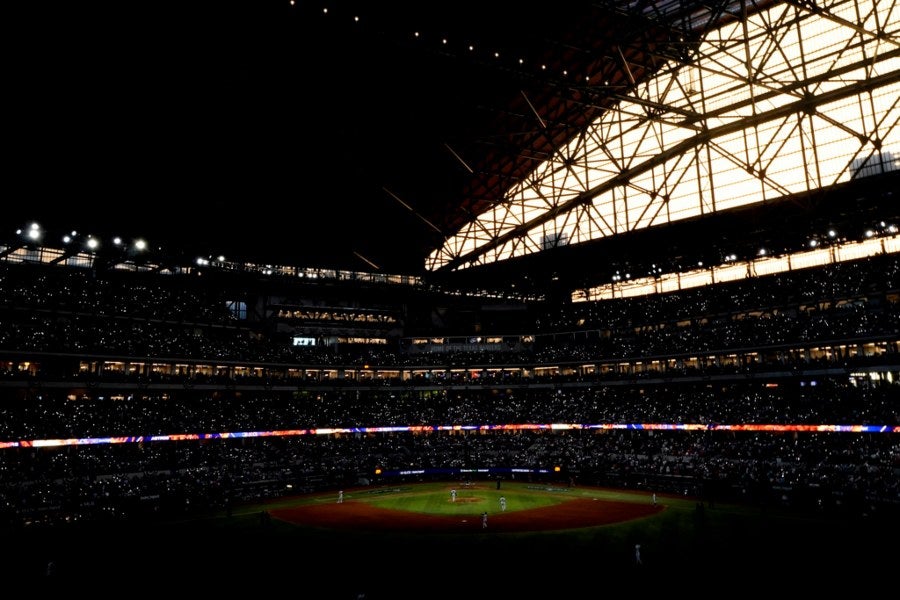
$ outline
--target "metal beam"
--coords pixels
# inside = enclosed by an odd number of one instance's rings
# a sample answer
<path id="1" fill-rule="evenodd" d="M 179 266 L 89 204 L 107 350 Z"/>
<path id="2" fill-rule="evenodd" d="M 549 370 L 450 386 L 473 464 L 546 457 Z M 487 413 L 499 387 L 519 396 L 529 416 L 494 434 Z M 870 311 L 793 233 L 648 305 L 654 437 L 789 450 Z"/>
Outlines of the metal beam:
<path id="1" fill-rule="evenodd" d="M 632 179 L 668 161 L 671 157 L 679 155 L 719 137 L 797 113 L 814 111 L 816 106 L 867 92 L 900 81 L 900 71 L 894 71 L 814 96 L 805 97 L 767 112 L 754 114 L 737 121 L 709 129 L 702 129 L 695 135 L 671 147 L 650 159 L 630 168 L 554 207 L 536 217 L 513 228 L 485 244 L 464 255 L 457 256 L 441 267 L 441 270 L 451 270 L 516 238 L 523 236 L 536 227 L 552 220 L 561 214 L 589 202 L 599 194 L 626 184 Z M 859 69 L 862 64 L 851 64 L 814 78 L 796 82 L 781 89 L 756 96 L 755 102 L 786 92 L 809 87 L 812 83 L 832 79 L 844 73 Z M 703 120 L 721 114 L 730 113 L 752 101 L 748 99 L 688 120 Z M 900 48 L 879 55 L 880 61 L 900 57 Z"/>

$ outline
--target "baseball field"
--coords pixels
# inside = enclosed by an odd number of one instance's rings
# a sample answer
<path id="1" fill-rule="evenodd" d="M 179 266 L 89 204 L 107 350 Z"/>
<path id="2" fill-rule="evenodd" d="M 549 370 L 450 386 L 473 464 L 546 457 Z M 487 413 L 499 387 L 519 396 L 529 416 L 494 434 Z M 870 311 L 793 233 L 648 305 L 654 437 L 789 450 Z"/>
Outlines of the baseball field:
<path id="1" fill-rule="evenodd" d="M 724 586 L 744 592 L 833 590 L 862 578 L 870 591 L 891 582 L 899 557 L 889 541 L 897 541 L 898 521 L 870 516 L 842 520 L 822 515 L 796 514 L 773 507 L 704 504 L 688 496 L 643 492 L 524 482 L 463 482 L 455 481 L 369 486 L 321 493 L 283 497 L 267 502 L 236 505 L 230 511 L 150 523 L 108 522 L 9 532 L 2 569 L 6 581 L 28 580 L 40 585 L 63 585 L 66 591 L 110 592 L 137 584 L 145 592 L 169 594 L 171 589 L 221 593 L 249 587 L 258 591 L 288 590 L 292 598 L 367 600 L 385 598 L 602 598 L 610 588 L 635 587 L 645 592 L 672 590 L 685 586 L 700 596 Z M 44 572 L 49 560 L 56 568 L 52 582 Z"/>

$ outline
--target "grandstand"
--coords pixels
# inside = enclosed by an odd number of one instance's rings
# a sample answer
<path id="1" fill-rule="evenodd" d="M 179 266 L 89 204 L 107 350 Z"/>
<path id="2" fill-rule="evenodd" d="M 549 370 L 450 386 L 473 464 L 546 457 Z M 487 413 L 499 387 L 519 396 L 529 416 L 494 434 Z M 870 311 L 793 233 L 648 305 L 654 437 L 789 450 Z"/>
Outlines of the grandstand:
<path id="1" fill-rule="evenodd" d="M 37 214 L 0 240 L 0 530 L 22 551 L 6 555 L 0 570 L 7 578 L 42 579 L 49 559 L 69 581 L 157 573 L 193 574 L 210 586 L 243 578 L 297 581 L 295 544 L 321 544 L 304 577 L 349 556 L 347 577 L 330 587 L 307 581 L 317 598 L 350 598 L 366 586 L 372 598 L 419 592 L 447 570 L 492 568 L 498 553 L 525 568 L 566 569 L 538 583 L 525 574 L 493 590 L 528 596 L 543 585 L 587 593 L 593 559 L 621 570 L 620 554 L 639 534 L 647 569 L 627 572 L 654 590 L 685 573 L 709 583 L 773 572 L 799 584 L 830 568 L 889 577 L 891 551 L 873 556 L 869 544 L 896 537 L 900 505 L 900 224 L 895 195 L 900 183 L 900 12 L 892 3 L 850 0 L 827 2 L 594 2 L 586 19 L 555 39 L 568 51 L 545 56 L 587 76 L 576 87 L 533 81 L 544 93 L 522 92 L 509 111 L 524 110 L 543 125 L 526 136 L 504 119 L 516 149 L 480 155 L 454 212 L 439 202 L 416 219 L 441 231 L 440 242 L 414 250 L 423 268 L 403 272 L 202 256 L 110 243 L 89 247 L 91 236 L 58 239 Z M 283 527 L 232 515 L 302 495 L 384 490 L 417 482 L 525 482 L 555 487 L 624 490 L 688 505 L 680 521 L 584 534 L 575 541 L 547 537 L 486 541 L 481 552 L 468 540 L 352 539 L 356 551 L 317 530 L 290 538 Z M 173 554 L 116 556 L 115 548 L 158 533 Z M 761 521 L 707 530 L 707 519 L 724 505 L 740 507 Z M 89 546 L 94 556 L 80 556 L 72 544 Z M 702 533 L 682 541 L 682 526 Z"/>

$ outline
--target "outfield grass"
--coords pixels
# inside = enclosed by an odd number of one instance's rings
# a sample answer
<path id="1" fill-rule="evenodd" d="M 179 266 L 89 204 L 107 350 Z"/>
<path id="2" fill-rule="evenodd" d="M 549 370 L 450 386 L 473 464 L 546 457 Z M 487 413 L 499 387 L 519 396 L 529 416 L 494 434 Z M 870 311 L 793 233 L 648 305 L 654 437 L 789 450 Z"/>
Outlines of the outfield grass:
<path id="1" fill-rule="evenodd" d="M 485 511 L 491 513 L 498 511 L 500 497 L 506 497 L 508 512 L 532 509 L 558 504 L 571 496 L 560 493 L 552 493 L 538 489 L 529 489 L 523 484 L 508 484 L 505 488 L 498 490 L 487 483 L 477 487 L 456 486 L 444 484 L 420 484 L 413 487 L 406 487 L 394 494 L 385 494 L 366 498 L 365 494 L 352 494 L 352 499 L 368 502 L 375 506 L 386 509 L 401 510 L 437 515 L 478 515 Z M 457 493 L 455 502 L 451 499 L 450 489 L 455 489 Z"/>

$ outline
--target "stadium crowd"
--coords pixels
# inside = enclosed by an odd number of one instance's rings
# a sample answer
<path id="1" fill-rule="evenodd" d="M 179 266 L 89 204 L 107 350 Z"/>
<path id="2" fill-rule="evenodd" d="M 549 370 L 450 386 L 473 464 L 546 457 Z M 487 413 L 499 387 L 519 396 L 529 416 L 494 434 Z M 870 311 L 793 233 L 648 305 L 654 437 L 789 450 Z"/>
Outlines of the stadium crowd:
<path id="1" fill-rule="evenodd" d="M 69 268 L 3 264 L 0 272 L 0 443 L 11 442 L 0 449 L 0 524 L 11 527 L 71 520 L 141 518 L 227 508 L 241 501 L 319 489 L 373 485 L 395 478 L 453 477 L 480 468 L 493 477 L 535 477 L 692 495 L 706 502 L 730 500 L 860 515 L 900 510 L 900 441 L 892 428 L 900 424 L 897 257 L 881 257 L 702 289 L 623 300 L 530 307 L 527 315 L 539 314 L 532 347 L 510 351 L 413 352 L 403 346 L 293 347 L 273 322 L 238 318 L 233 301 L 255 302 L 232 287 L 184 285 L 172 275 L 121 280 L 115 275 Z M 183 366 L 167 372 L 83 370 L 81 364 L 106 361 L 243 361 L 257 370 L 208 375 Z M 876 425 L 886 431 L 719 431 L 719 424 Z M 388 373 L 400 367 L 435 367 L 405 378 L 392 374 L 370 380 L 322 380 L 321 371 L 363 366 Z M 645 428 L 478 428 L 493 425 L 541 425 L 552 423 L 584 425 L 697 424 L 711 426 L 693 431 Z M 290 435 L 150 442 L 148 435 L 274 431 Z M 17 441 L 142 436 L 140 441 L 35 447 Z M 294 430 L 459 425 L 454 431 L 355 431 L 331 434 Z M 317 373 L 285 382 L 285 366 Z M 637 369 L 657 357 L 664 370 Z M 698 352 L 716 356 L 714 360 L 689 359 Z M 605 360 L 626 368 L 600 369 Z M 587 362 L 590 369 L 566 369 Z"/>

